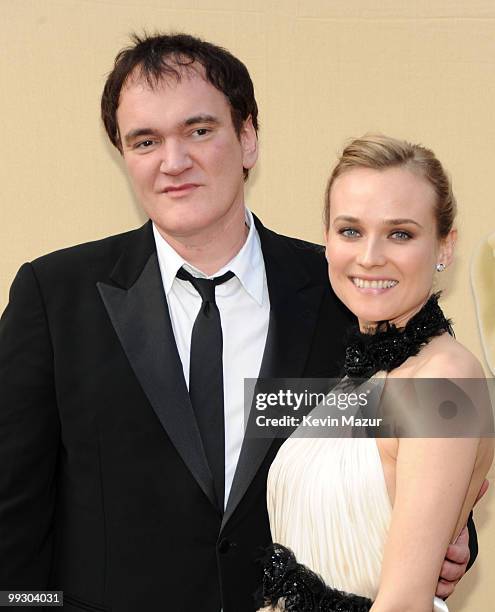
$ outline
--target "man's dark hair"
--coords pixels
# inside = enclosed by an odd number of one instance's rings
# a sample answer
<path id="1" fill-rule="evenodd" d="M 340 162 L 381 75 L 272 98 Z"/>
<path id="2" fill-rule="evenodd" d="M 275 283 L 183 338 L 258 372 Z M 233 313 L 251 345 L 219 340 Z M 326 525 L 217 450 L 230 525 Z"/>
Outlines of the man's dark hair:
<path id="1" fill-rule="evenodd" d="M 180 80 L 184 69 L 194 69 L 195 62 L 203 67 L 205 79 L 226 96 L 231 108 L 231 115 L 234 128 L 238 137 L 245 120 L 250 116 L 256 133 L 258 129 L 258 110 L 254 94 L 254 87 L 247 69 L 244 64 L 224 48 L 186 34 L 179 33 L 167 35 L 163 34 L 151 36 L 134 34 L 130 37 L 134 44 L 121 50 L 116 57 L 113 69 L 108 76 L 104 88 L 101 101 L 101 113 L 105 129 L 112 144 L 122 153 L 122 146 L 116 116 L 122 89 L 129 75 L 137 70 L 140 77 L 144 78 L 151 87 L 155 87 L 162 79 L 171 77 Z M 244 169 L 244 174 L 247 179 L 248 170 Z"/>

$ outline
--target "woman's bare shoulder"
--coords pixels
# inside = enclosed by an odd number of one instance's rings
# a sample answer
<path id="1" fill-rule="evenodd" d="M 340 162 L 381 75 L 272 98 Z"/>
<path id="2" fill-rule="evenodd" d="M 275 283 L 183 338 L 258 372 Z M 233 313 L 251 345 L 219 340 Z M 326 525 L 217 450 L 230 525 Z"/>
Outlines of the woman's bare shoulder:
<path id="1" fill-rule="evenodd" d="M 417 357 L 414 366 L 414 372 L 413 376 L 419 378 L 449 378 L 453 379 L 470 378 L 485 378 L 484 371 L 477 357 L 463 345 L 454 338 L 448 334 L 443 335 L 432 339 L 427 346 L 425 346 Z"/>

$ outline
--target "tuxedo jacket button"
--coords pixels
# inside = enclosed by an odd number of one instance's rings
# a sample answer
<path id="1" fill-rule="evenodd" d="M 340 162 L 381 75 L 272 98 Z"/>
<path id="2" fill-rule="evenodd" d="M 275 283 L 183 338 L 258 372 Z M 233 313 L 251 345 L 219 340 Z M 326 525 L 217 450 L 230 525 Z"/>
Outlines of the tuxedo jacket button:
<path id="1" fill-rule="evenodd" d="M 218 551 L 222 554 L 226 554 L 229 550 L 231 546 L 231 544 L 229 540 L 225 538 L 224 538 L 219 542 L 218 547 Z"/>

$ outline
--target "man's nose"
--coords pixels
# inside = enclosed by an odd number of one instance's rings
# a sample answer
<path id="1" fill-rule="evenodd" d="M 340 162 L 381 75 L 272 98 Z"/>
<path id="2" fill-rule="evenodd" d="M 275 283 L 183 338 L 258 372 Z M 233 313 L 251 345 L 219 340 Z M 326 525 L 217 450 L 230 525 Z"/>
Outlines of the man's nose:
<path id="1" fill-rule="evenodd" d="M 360 250 L 356 258 L 356 262 L 364 268 L 371 268 L 375 266 L 383 266 L 386 262 L 386 255 L 384 246 L 379 239 L 368 238 L 362 242 Z"/>
<path id="2" fill-rule="evenodd" d="M 180 174 L 191 167 L 192 167 L 192 160 L 184 143 L 173 139 L 171 139 L 163 144 L 161 157 L 160 172 L 174 176 Z"/>

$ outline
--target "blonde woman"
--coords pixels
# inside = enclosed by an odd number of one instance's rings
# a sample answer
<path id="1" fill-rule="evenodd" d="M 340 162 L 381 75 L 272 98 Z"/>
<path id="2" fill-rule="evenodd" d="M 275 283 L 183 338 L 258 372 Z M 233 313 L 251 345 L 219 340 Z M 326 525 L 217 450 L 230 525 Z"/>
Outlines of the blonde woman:
<path id="1" fill-rule="evenodd" d="M 326 610 L 388 612 L 428 612 L 447 609 L 443 601 L 433 596 L 447 547 L 463 529 L 492 460 L 492 449 L 485 438 L 442 438 L 310 439 L 293 436 L 283 444 L 268 474 L 268 505 L 274 548 L 264 570 L 264 603 L 286 611 Z M 351 377 L 386 376 L 387 385 L 395 379 L 483 379 L 484 373 L 476 358 L 451 335 L 450 322 L 445 318 L 432 291 L 435 274 L 441 273 L 452 261 L 456 237 L 453 225 L 456 207 L 451 185 L 441 164 L 429 149 L 383 136 L 367 136 L 349 143 L 329 178 L 325 208 L 326 250 L 330 282 L 336 294 L 358 319 L 360 331 L 347 347 L 346 374 Z"/>

